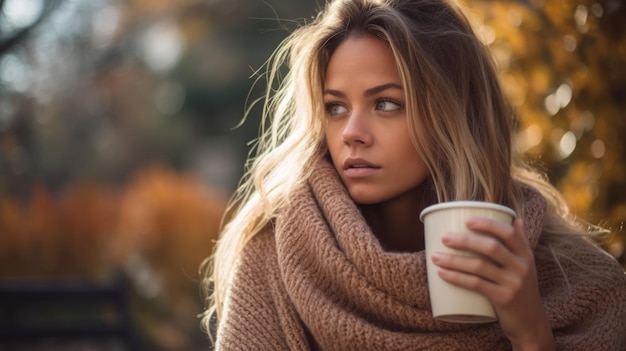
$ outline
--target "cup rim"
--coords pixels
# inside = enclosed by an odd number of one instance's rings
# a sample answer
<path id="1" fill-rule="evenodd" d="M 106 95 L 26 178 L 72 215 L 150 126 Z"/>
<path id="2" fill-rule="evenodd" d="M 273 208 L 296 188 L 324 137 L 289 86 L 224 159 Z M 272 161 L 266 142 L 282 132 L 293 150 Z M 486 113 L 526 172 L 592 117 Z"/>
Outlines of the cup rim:
<path id="1" fill-rule="evenodd" d="M 473 201 L 465 200 L 463 201 L 451 201 L 434 204 L 427 207 L 421 211 L 419 218 L 423 222 L 425 216 L 428 214 L 439 210 L 453 208 L 482 208 L 491 209 L 503 212 L 509 214 L 515 218 L 516 216 L 516 212 L 509 208 L 505 206 L 489 202 L 481 201 Z"/>

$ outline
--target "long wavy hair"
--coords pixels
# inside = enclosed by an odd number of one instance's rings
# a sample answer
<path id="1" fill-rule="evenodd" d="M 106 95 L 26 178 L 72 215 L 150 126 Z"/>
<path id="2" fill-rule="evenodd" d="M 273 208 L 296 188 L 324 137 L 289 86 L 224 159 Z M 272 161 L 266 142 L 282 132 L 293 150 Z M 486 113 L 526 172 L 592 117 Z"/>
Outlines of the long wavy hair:
<path id="1" fill-rule="evenodd" d="M 371 35 L 386 41 L 392 49 L 404 88 L 408 123 L 413 144 L 426 163 L 438 202 L 469 199 L 488 201 L 510 206 L 522 217 L 525 211 L 523 188 L 530 187 L 539 191 L 548 201 L 548 218 L 543 237 L 559 238 L 537 248 L 535 254 L 538 260 L 543 259 L 576 261 L 559 253 L 564 246 L 578 245 L 581 233 L 602 233 L 602 228 L 585 225 L 571 214 L 563 198 L 542 174 L 525 165 L 515 149 L 513 141 L 515 118 L 502 93 L 495 64 L 489 50 L 477 37 L 468 16 L 456 2 L 444 0 L 335 0 L 328 4 L 311 23 L 301 26 L 282 42 L 266 65 L 267 90 L 259 139 L 247 165 L 247 170 L 229 206 L 222 232 L 213 256 L 205 261 L 201 267 L 206 291 L 207 309 L 203 315 L 203 323 L 207 328 L 214 313 L 219 318 L 240 253 L 252 237 L 263 230 L 269 230 L 278 210 L 288 204 L 288 196 L 295 187 L 302 185 L 314 170 L 314 160 L 327 154 L 324 135 L 325 115 L 322 93 L 327 65 L 335 49 L 346 39 L 354 36 Z"/>

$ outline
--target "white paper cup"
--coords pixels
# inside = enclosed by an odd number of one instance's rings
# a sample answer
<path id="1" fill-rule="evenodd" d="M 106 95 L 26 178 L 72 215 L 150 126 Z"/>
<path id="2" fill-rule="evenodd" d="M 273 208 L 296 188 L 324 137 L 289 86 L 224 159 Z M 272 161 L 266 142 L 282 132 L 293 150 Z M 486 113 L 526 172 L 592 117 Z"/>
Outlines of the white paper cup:
<path id="1" fill-rule="evenodd" d="M 515 212 L 507 207 L 487 202 L 473 201 L 452 201 L 429 206 L 421 212 L 420 219 L 424 224 L 425 247 L 427 262 L 427 274 L 432 312 L 435 319 L 448 322 L 465 323 L 483 323 L 492 322 L 497 320 L 495 312 L 487 298 L 481 294 L 448 283 L 439 277 L 437 273 L 437 266 L 432 262 L 431 255 L 436 252 L 443 252 L 469 256 L 475 255 L 469 252 L 456 250 L 447 247 L 442 243 L 441 236 L 446 233 L 472 233 L 478 235 L 484 235 L 470 230 L 466 226 L 466 220 L 472 217 L 488 218 L 499 222 L 511 224 L 516 215 Z"/>

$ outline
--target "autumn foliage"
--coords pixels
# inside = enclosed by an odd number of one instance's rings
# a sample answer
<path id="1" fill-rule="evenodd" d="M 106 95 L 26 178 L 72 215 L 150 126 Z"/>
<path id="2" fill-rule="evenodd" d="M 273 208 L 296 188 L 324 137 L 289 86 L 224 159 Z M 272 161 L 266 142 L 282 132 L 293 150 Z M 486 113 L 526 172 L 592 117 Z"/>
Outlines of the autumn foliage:
<path id="1" fill-rule="evenodd" d="M 119 188 L 107 187 L 87 182 L 70 185 L 55 196 L 41 184 L 34 186 L 29 199 L 23 203 L 13 198 L 0 198 L 0 235 L 3 243 L 0 247 L 0 277 L 81 275 L 98 276 L 122 267 L 134 255 L 140 255 L 170 279 L 182 279 L 175 276 L 197 277 L 197 268 L 202 259 L 210 254 L 218 229 L 225 202 L 225 195 L 214 192 L 206 185 L 188 176 L 176 173 L 161 166 L 155 166 L 140 171 L 126 184 Z"/>
<path id="2" fill-rule="evenodd" d="M 195 330 L 199 334 L 196 315 L 202 311 L 202 302 L 198 293 L 199 283 L 198 268 L 203 259 L 210 255 L 227 198 L 192 176 L 176 172 L 163 166 L 152 166 L 138 172 L 127 183 L 117 187 L 100 185 L 90 182 L 74 183 L 54 195 L 42 184 L 34 186 L 29 198 L 24 201 L 6 197 L 0 200 L 0 280 L 44 278 L 53 281 L 58 278 L 109 281 L 113 275 L 122 272 L 128 279 L 136 296 L 144 301 L 143 313 L 136 315 L 152 340 L 160 340 L 161 346 L 169 344 L 175 349 L 184 348 L 189 339 L 188 333 Z M 154 316 L 155 307 L 160 312 L 156 315 L 167 316 L 167 322 Z"/>

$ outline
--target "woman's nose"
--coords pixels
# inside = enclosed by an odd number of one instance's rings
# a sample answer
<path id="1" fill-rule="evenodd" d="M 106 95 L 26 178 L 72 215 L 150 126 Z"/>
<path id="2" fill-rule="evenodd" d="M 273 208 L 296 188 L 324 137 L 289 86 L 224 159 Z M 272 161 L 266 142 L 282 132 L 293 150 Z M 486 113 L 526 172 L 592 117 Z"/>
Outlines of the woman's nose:
<path id="1" fill-rule="evenodd" d="M 347 145 L 368 145 L 372 143 L 373 139 L 368 122 L 366 114 L 358 111 L 354 111 L 347 120 L 342 134 L 343 140 Z"/>

